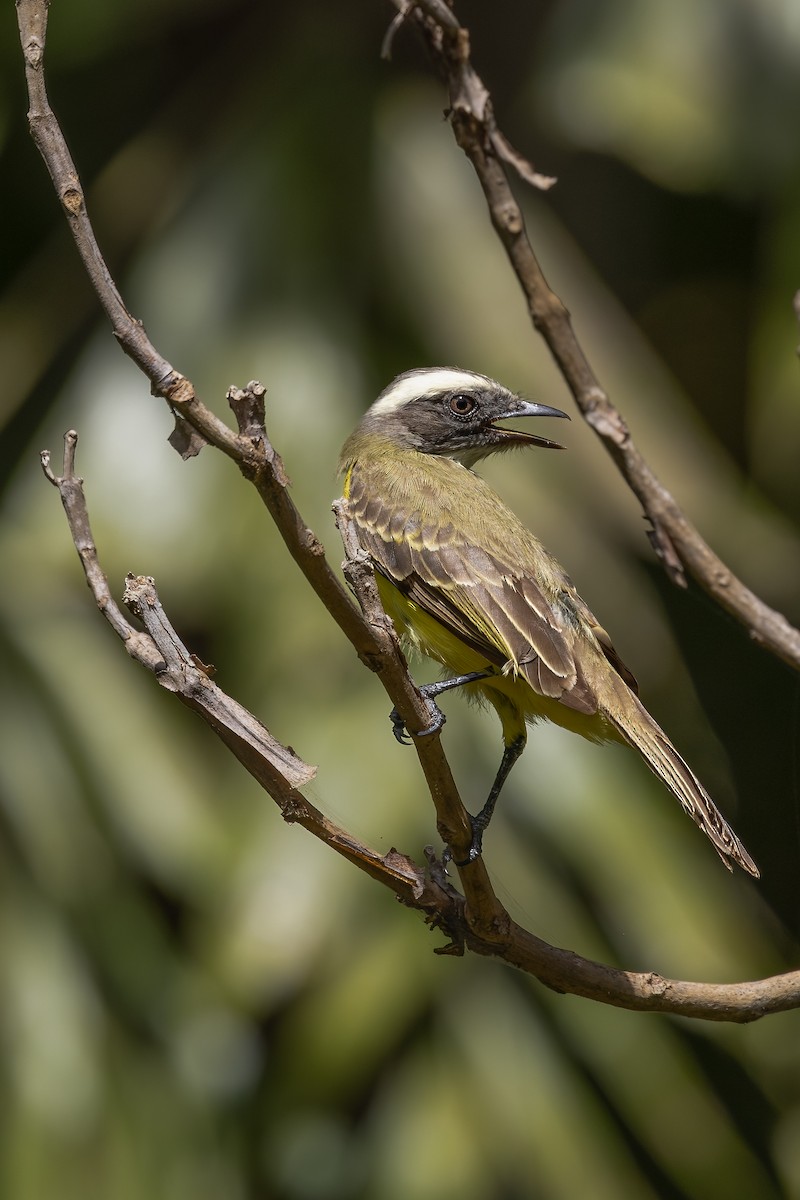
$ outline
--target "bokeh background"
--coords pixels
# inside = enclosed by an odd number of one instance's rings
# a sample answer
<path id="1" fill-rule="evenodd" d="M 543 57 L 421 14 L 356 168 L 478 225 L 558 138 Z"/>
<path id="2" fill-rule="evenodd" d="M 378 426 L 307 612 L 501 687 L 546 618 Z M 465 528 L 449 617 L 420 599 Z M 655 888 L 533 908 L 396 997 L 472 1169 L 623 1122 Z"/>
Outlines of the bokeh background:
<path id="1" fill-rule="evenodd" d="M 221 682 L 320 770 L 310 798 L 369 843 L 418 855 L 436 831 L 413 756 L 390 738 L 386 697 L 305 587 L 253 495 L 229 464 L 209 450 L 185 464 L 166 445 L 171 419 L 115 345 L 86 281 L 25 123 L 26 97 L 11 0 L 0 18 L 0 149 L 2 153 L 0 611 L 3 719 L 0 728 L 0 1194 L 18 1200 L 448 1199 L 738 1200 L 800 1196 L 800 1012 L 740 1028 L 637 1015 L 554 994 L 492 961 L 439 958 L 420 919 L 280 816 L 236 763 L 127 656 L 91 604 L 54 490 L 41 477 L 37 454 L 74 426 L 100 558 L 118 596 L 127 570 L 155 576 L 172 621 Z M 258 377 L 268 385 L 268 428 L 288 467 L 298 505 L 337 563 L 342 556 L 330 512 L 338 447 L 369 402 L 397 371 L 450 362 L 488 373 L 544 402 L 569 407 L 567 392 L 529 324 L 470 171 L 441 116 L 447 102 L 411 33 L 398 33 L 391 65 L 378 59 L 389 4 L 226 0 L 72 0 L 52 7 L 47 55 L 51 96 L 82 174 L 99 238 L 128 303 L 160 349 L 223 417 L 226 387 Z M 800 12 L 795 0 L 540 0 L 458 4 L 505 133 L 559 185 L 545 197 L 521 191 L 532 239 L 591 359 L 648 458 L 717 551 L 771 604 L 800 618 L 799 332 L 791 300 L 800 283 Z M 696 591 L 670 588 L 651 555 L 639 509 L 589 431 L 573 420 L 562 455 L 528 453 L 486 465 L 486 473 L 565 564 L 640 678 L 644 697 L 731 817 L 764 871 L 760 885 L 725 873 L 710 847 L 634 755 L 537 729 L 486 840 L 486 862 L 511 913 L 553 942 L 625 967 L 712 981 L 762 976 L 798 965 L 798 681 Z M 495 719 L 451 697 L 444 740 L 468 804 L 480 805 L 501 751 Z"/>

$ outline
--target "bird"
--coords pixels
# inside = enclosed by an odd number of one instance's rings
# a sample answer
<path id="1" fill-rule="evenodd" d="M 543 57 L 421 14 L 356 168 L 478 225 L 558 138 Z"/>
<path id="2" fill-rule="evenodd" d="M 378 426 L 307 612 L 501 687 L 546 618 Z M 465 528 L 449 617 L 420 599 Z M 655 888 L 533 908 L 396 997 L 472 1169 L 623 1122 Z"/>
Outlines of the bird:
<path id="1" fill-rule="evenodd" d="M 503 757 L 485 804 L 472 820 L 472 843 L 461 867 L 482 854 L 482 840 L 504 783 L 527 743 L 527 725 L 546 719 L 594 742 L 623 742 L 634 748 L 710 841 L 729 871 L 736 864 L 757 879 L 759 868 L 685 760 L 639 699 L 637 681 L 557 560 L 474 468 L 486 456 L 516 448 L 564 448 L 546 437 L 498 424 L 515 418 L 568 417 L 561 410 L 527 400 L 487 376 L 455 367 L 426 367 L 404 371 L 381 392 L 342 447 L 339 464 L 345 502 L 360 546 L 372 563 L 382 604 L 402 641 L 440 664 L 450 675 L 423 688 L 435 718 L 417 737 L 438 729 L 444 720 L 434 698 L 455 686 L 494 707 L 502 727 Z M 405 727 L 395 711 L 393 719 L 397 739 L 404 740 Z"/>

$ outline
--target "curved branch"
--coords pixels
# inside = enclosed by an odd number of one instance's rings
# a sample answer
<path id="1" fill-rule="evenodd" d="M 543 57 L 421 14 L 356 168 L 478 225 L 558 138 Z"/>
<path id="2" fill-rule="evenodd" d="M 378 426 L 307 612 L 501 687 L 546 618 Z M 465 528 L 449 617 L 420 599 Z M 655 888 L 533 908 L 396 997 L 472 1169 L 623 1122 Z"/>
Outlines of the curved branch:
<path id="1" fill-rule="evenodd" d="M 443 930 L 451 940 L 441 953 L 462 953 L 464 949 L 498 958 L 529 973 L 549 987 L 628 1009 L 677 1013 L 710 1020 L 747 1022 L 769 1013 L 800 1007 L 800 972 L 749 983 L 718 985 L 667 980 L 654 974 L 623 972 L 547 944 L 513 922 L 494 896 L 482 859 L 460 870 L 465 897 L 453 889 L 430 851 L 427 872 L 396 850 L 381 856 L 329 820 L 298 791 L 314 770 L 273 738 L 266 728 L 211 681 L 210 672 L 185 649 L 165 615 L 150 577 L 127 577 L 126 604 L 145 624 L 144 632 L 132 625 L 112 598 L 94 546 L 81 480 L 74 474 L 75 432 L 66 434 L 63 475 L 54 475 L 47 450 L 41 456 L 46 477 L 58 488 L 86 578 L 100 610 L 123 641 L 129 654 L 152 672 L 158 682 L 201 716 L 277 803 L 285 820 L 302 826 L 397 895 L 402 902 L 422 912 L 431 927 Z M 31 124 L 93 284 L 124 350 L 134 358 L 153 386 L 197 433 L 227 454 L 253 483 L 308 581 L 365 661 L 379 676 L 410 729 L 421 730 L 427 723 L 427 705 L 411 681 L 393 633 L 383 613 L 371 573 L 357 553 L 343 503 L 336 507 L 348 559 L 348 574 L 362 610 L 357 609 L 327 563 L 322 547 L 291 501 L 282 460 L 269 443 L 264 425 L 263 385 L 253 382 L 244 389 L 232 389 L 228 397 L 239 424 L 236 434 L 198 401 L 191 384 L 157 353 L 140 325 L 128 312 L 97 248 L 75 169 L 45 95 L 42 66 L 48 0 L 16 0 L 31 103 Z M 470 837 L 464 811 L 437 737 L 414 740 L 445 837 L 458 852 Z M 197 441 L 180 429 L 186 455 L 197 451 Z M 500 140 L 503 162 L 519 158 Z M 427 0 L 429 8 L 441 8 L 441 0 Z"/>
<path id="2" fill-rule="evenodd" d="M 414 731 L 428 725 L 428 708 L 415 686 L 382 611 L 360 614 L 329 565 L 322 544 L 302 518 L 288 492 L 289 482 L 282 460 L 269 441 L 265 426 L 264 385 L 252 380 L 244 389 L 230 388 L 227 397 L 239 426 L 236 434 L 199 401 L 190 381 L 176 371 L 153 347 L 141 323 L 129 313 L 99 249 L 87 210 L 79 178 L 62 132 L 47 97 L 43 68 L 47 21 L 47 0 L 16 0 L 30 102 L 30 128 L 67 215 L 71 232 L 92 284 L 120 344 L 149 379 L 154 393 L 166 399 L 180 419 L 171 443 L 185 457 L 196 454 L 207 441 L 230 457 L 259 493 L 287 547 L 314 590 L 368 667 L 379 673 L 388 694 Z M 438 737 L 415 740 L 415 747 L 433 799 L 442 836 L 464 858 L 469 845 L 471 829 Z M 470 924 L 477 930 L 504 928 L 505 913 L 495 897 L 483 862 L 477 861 L 464 868 Z M 80 483 L 71 472 L 76 434 L 67 435 L 64 477 L 58 481 L 46 465 L 48 478 L 59 486 L 64 503 Z M 131 649 L 136 640 L 118 609 L 112 623 Z M 100 606 L 109 620 L 116 607 L 107 594 Z M 370 592 L 368 583 L 364 582 L 359 599 Z M 174 689 L 186 700 L 187 688 Z M 92 564 L 80 551 L 85 569 Z M 166 687 L 166 676 L 159 675 L 159 682 Z M 236 754 L 236 743 L 228 743 Z"/>
<path id="3" fill-rule="evenodd" d="M 672 582 L 685 587 L 687 572 L 720 606 L 746 627 L 752 639 L 793 667 L 800 670 L 800 632 L 750 590 L 712 550 L 663 484 L 659 481 L 636 446 L 624 420 L 597 379 L 574 332 L 568 310 L 547 283 L 527 235 L 523 215 L 511 189 L 506 168 L 511 165 L 524 180 L 541 187 L 543 178 L 520 156 L 505 149 L 508 145 L 496 124 L 490 94 L 471 64 L 469 36 L 448 7 L 444 14 L 441 0 L 392 0 L 402 15 L 413 18 L 449 91 L 451 122 L 457 142 L 473 165 L 487 202 L 492 222 L 524 294 L 532 323 L 543 337 L 580 410 L 616 464 L 651 524 L 650 539 Z"/>
<path id="4" fill-rule="evenodd" d="M 29 99 L 29 122 L 32 136 L 45 162 L 67 218 L 76 245 L 94 289 L 123 351 L 130 356 L 150 382 L 152 393 L 165 399 L 175 414 L 179 425 L 170 442 L 186 457 L 196 454 L 206 441 L 227 455 L 253 484 L 272 517 L 284 541 L 309 583 L 362 657 L 368 656 L 375 648 L 368 628 L 326 559 L 320 542 L 301 519 L 286 490 L 287 480 L 281 461 L 263 434 L 263 385 L 248 385 L 260 390 L 261 424 L 248 424 L 242 416 L 237 434 L 200 401 L 191 382 L 172 367 L 150 342 L 142 323 L 129 312 L 102 256 L 90 221 L 80 180 L 64 137 L 47 96 L 43 70 L 49 0 L 16 0 Z M 234 410 L 239 390 L 232 389 L 228 398 Z"/>
<path id="5" fill-rule="evenodd" d="M 257 381 L 228 391 L 228 400 L 238 422 L 238 435 L 200 402 L 190 381 L 180 374 L 157 352 L 138 320 L 129 313 L 99 249 L 87 211 L 79 177 L 47 95 L 43 67 L 47 20 L 47 0 L 16 0 L 30 102 L 29 119 L 31 131 L 64 208 L 76 246 L 119 343 L 149 379 L 154 393 L 165 398 L 180 417 L 172 445 L 187 457 L 194 454 L 208 441 L 232 459 L 255 487 L 290 552 L 323 603 L 368 666 L 378 672 L 391 699 L 404 716 L 410 729 L 424 729 L 428 722 L 427 707 L 408 674 L 406 664 L 382 613 L 361 616 L 327 562 L 322 544 L 301 517 L 288 492 L 289 481 L 280 456 L 271 445 L 265 429 L 265 387 Z M 414 742 L 433 799 L 442 836 L 465 859 L 472 832 L 438 736 Z M 493 892 L 485 866 L 478 860 L 463 869 L 470 925 L 477 930 L 504 928 L 505 914 Z M 76 482 L 71 469 L 75 434 L 68 435 L 64 477 L 57 481 L 47 467 L 48 478 L 58 485 L 63 499 L 74 491 Z M 136 643 L 135 631 L 121 629 L 117 608 L 114 626 L 130 647 Z M 107 595 L 100 606 L 109 620 L 116 607 Z M 186 703 L 192 687 L 174 688 Z M 224 739 L 239 757 L 236 739 Z M 160 674 L 158 682 L 167 687 L 167 676 Z M 359 598 L 370 591 L 365 581 Z M 141 612 L 152 616 L 152 608 L 144 607 Z M 82 556 L 85 569 L 90 561 Z"/>
<path id="6" fill-rule="evenodd" d="M 296 790 L 315 777 L 316 770 L 275 739 L 262 723 L 212 681 L 212 671 L 186 649 L 165 614 L 151 577 L 128 575 L 123 602 L 144 626 L 144 631 L 131 623 L 112 597 L 93 540 L 82 480 L 74 471 L 78 434 L 72 429 L 65 436 L 64 466 L 60 477 L 52 471 L 49 450 L 42 451 L 42 467 L 47 478 L 59 491 L 71 534 L 90 589 L 98 607 L 131 656 L 153 674 L 158 684 L 199 715 L 275 801 L 287 821 L 300 824 L 390 888 L 408 902 L 417 901 L 425 892 L 423 873 L 394 850 L 384 857 L 362 845 L 330 821 Z"/>
<path id="7" fill-rule="evenodd" d="M 526 972 L 551 989 L 631 1010 L 669 1013 L 709 1020 L 748 1023 L 766 1015 L 800 1007 L 800 971 L 753 982 L 710 984 L 670 980 L 654 973 L 628 972 L 587 959 L 543 941 L 513 921 L 495 898 L 481 859 L 462 870 L 465 897 L 453 889 L 432 852 L 427 850 L 428 871 L 394 848 L 382 856 L 330 820 L 297 790 L 313 776 L 315 770 L 278 742 L 257 719 L 212 682 L 209 672 L 185 647 L 165 615 L 151 577 L 127 576 L 125 604 L 145 625 L 144 633 L 131 624 L 112 599 L 93 541 L 81 478 L 73 472 L 77 434 L 73 430 L 66 434 L 63 475 L 53 474 L 48 450 L 41 454 L 46 477 L 59 490 L 72 536 L 94 599 L 130 654 L 153 674 L 159 684 L 200 715 L 278 805 L 285 821 L 302 826 L 372 878 L 392 890 L 405 905 L 421 912 L 431 928 L 443 931 L 451 941 L 437 952 L 461 955 L 465 950 L 497 958 Z M 363 557 L 356 553 L 343 504 L 337 508 L 359 598 L 378 635 L 386 671 L 406 675 L 393 634 L 381 609 L 371 570 L 362 571 Z M 459 802 L 445 761 L 443 769 L 432 752 L 431 760 L 422 759 L 442 823 L 460 822 Z M 399 696 L 401 711 L 418 720 L 413 694 Z"/>
<path id="8" fill-rule="evenodd" d="M 412 738 L 437 814 L 437 827 L 443 840 L 452 850 L 466 898 L 465 918 L 474 934 L 494 939 L 506 936 L 510 925 L 510 917 L 496 896 L 482 857 L 466 862 L 472 838 L 472 828 L 442 749 L 438 730 L 434 735 Z M 380 651 L 375 663 L 386 689 L 396 706 L 410 732 L 424 730 L 431 723 L 428 708 L 410 677 L 393 625 L 383 610 L 370 561 L 359 547 L 355 528 L 349 517 L 347 502 L 342 499 L 335 503 L 334 510 L 347 557 L 345 571 L 368 623 L 378 637 Z"/>

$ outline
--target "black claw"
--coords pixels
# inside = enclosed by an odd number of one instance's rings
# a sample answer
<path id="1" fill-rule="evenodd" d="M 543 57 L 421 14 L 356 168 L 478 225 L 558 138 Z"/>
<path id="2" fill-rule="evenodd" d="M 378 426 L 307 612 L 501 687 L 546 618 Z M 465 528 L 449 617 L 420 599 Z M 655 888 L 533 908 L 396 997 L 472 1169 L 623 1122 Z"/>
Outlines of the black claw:
<path id="1" fill-rule="evenodd" d="M 405 724 L 396 708 L 393 708 L 389 716 L 392 726 L 392 731 L 395 738 L 401 745 L 410 745 L 412 740 L 407 732 Z"/>
<path id="2" fill-rule="evenodd" d="M 482 838 L 487 822 L 482 820 L 483 812 L 476 817 L 467 814 L 471 823 L 472 835 L 467 857 L 462 860 L 455 860 L 450 845 L 445 846 L 442 858 L 445 867 L 451 860 L 456 867 L 464 867 L 475 861 L 482 854 Z"/>
<path id="3" fill-rule="evenodd" d="M 432 717 L 431 723 L 424 729 L 413 735 L 419 738 L 429 736 L 439 731 L 443 727 L 446 722 L 446 716 L 434 702 L 426 696 Z"/>
<path id="4" fill-rule="evenodd" d="M 441 730 L 446 721 L 446 717 L 430 696 L 425 686 L 419 689 L 428 704 L 430 713 L 432 718 L 430 724 L 423 729 L 412 734 L 407 730 L 405 723 L 396 708 L 391 709 L 390 718 L 393 734 L 397 741 L 404 746 L 412 743 L 413 738 L 420 738 L 429 736 Z"/>
<path id="5" fill-rule="evenodd" d="M 446 717 L 435 702 L 434 698 L 445 692 L 485 678 L 496 673 L 493 667 L 427 685 L 419 688 L 420 693 L 428 702 L 432 718 L 431 723 L 424 729 L 412 735 L 417 738 L 429 736 L 439 731 L 445 723 Z M 395 707 L 390 714 L 394 737 L 399 743 L 405 745 L 411 744 L 412 737 Z"/>

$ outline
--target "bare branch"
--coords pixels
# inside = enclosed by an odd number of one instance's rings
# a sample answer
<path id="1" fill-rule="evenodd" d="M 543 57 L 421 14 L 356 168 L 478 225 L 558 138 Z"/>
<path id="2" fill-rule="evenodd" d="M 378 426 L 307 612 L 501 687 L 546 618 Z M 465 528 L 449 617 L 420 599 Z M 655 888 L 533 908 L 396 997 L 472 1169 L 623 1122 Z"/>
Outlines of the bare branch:
<path id="1" fill-rule="evenodd" d="M 244 389 L 230 388 L 228 398 L 238 423 L 241 438 L 251 446 L 259 469 L 245 472 L 262 497 L 284 541 L 328 609 L 350 639 L 365 664 L 378 675 L 390 699 L 412 731 L 425 729 L 429 723 L 429 710 L 411 678 L 392 626 L 382 609 L 371 571 L 357 545 L 357 541 L 347 518 L 346 504 L 339 500 L 334 508 L 345 546 L 347 575 L 362 608 L 359 615 L 338 585 L 330 587 L 330 570 L 318 539 L 302 519 L 289 494 L 289 480 L 280 457 L 269 441 L 264 424 L 264 385 L 252 380 Z M 437 814 L 437 826 L 444 842 L 452 847 L 458 859 L 465 859 L 473 833 L 438 736 L 414 739 L 414 744 Z M 495 896 L 484 863 L 479 859 L 459 869 L 467 900 L 466 920 L 479 933 L 504 929 L 509 917 Z"/>
<path id="2" fill-rule="evenodd" d="M 322 602 L 367 666 L 377 648 L 371 631 L 326 559 L 323 545 L 299 513 L 289 493 L 290 481 L 281 458 L 269 441 L 264 423 L 266 387 L 258 381 L 251 381 L 244 389 L 232 388 L 228 390 L 228 399 L 239 424 L 238 444 L 241 451 L 235 458 L 243 475 L 252 483 L 271 516 L 289 552 Z M 188 419 L 194 425 L 191 415 Z"/>
<path id="3" fill-rule="evenodd" d="M 324 817 L 298 790 L 315 771 L 277 741 L 258 720 L 214 685 L 208 670 L 187 651 L 167 619 L 150 577 L 127 577 L 126 605 L 143 620 L 144 632 L 132 625 L 112 598 L 93 542 L 81 479 L 75 474 L 76 433 L 66 434 L 63 475 L 52 472 L 49 451 L 41 454 L 46 478 L 59 490 L 74 542 L 96 602 L 132 657 L 149 669 L 159 683 L 204 719 L 279 806 L 285 820 L 301 825 L 398 896 L 402 902 L 422 912 L 430 926 L 445 931 L 451 943 L 440 952 L 489 954 L 532 974 L 548 987 L 628 1009 L 669 1012 L 706 1019 L 747 1022 L 769 1013 L 800 1007 L 800 972 L 749 983 L 722 985 L 688 983 L 618 970 L 548 945 L 513 922 L 494 896 L 482 859 L 460 870 L 465 897 L 453 889 L 430 851 L 427 873 L 395 849 L 381 856 Z M 97 248 L 75 170 L 45 95 L 42 67 L 48 0 L 16 0 L 31 101 L 31 128 L 49 169 L 89 275 L 122 346 L 177 412 L 183 453 L 197 451 L 197 442 L 181 422 L 226 453 L 253 483 L 310 584 L 365 661 L 380 677 L 410 730 L 426 727 L 427 705 L 411 681 L 393 631 L 382 610 L 371 570 L 358 553 L 343 501 L 336 509 L 348 557 L 347 573 L 362 610 L 356 608 L 326 562 L 320 542 L 304 522 L 288 494 L 288 480 L 279 455 L 269 443 L 264 424 L 264 386 L 256 382 L 228 394 L 239 426 L 236 434 L 198 402 L 191 384 L 156 353 L 140 325 L 128 312 Z M 468 844 L 471 831 L 437 736 L 414 741 L 435 804 L 440 828 L 457 853 Z M 464 35 L 441 0 L 425 0 L 426 11 L 441 16 L 449 38 L 464 41 Z M 486 161 L 505 178 L 497 158 L 509 161 L 494 132 Z M 473 120 L 469 113 L 452 116 L 457 129 L 462 117 Z M 619 418 L 608 409 L 612 429 Z M 468 66 L 468 46 L 459 62 Z M 490 106 L 484 89 L 484 117 Z"/>
<path id="4" fill-rule="evenodd" d="M 87 583 L 100 610 L 116 633 L 123 641 L 129 654 L 153 672 L 157 672 L 164 665 L 161 656 L 153 642 L 130 625 L 111 595 L 106 577 L 100 568 L 90 526 L 83 491 L 83 480 L 74 473 L 75 454 L 78 438 L 77 431 L 69 430 L 64 436 L 64 457 L 63 474 L 57 477 L 51 469 L 49 449 L 41 452 L 41 462 L 46 478 L 58 489 L 67 518 L 71 534 L 83 568 Z"/>
<path id="5" fill-rule="evenodd" d="M 101 611 L 132 657 L 153 673 L 161 686 L 177 695 L 187 706 L 200 713 L 252 774 L 267 788 L 269 780 L 258 774 L 262 762 L 293 788 L 313 779 L 316 770 L 274 739 L 267 729 L 213 683 L 210 670 L 187 651 L 167 619 L 150 578 L 127 576 L 125 604 L 144 624 L 146 633 L 131 625 L 110 594 L 107 579 L 100 566 L 91 530 L 82 481 L 75 473 L 74 464 L 78 435 L 72 430 L 66 434 L 63 474 L 57 477 L 50 467 L 50 451 L 42 452 L 42 463 L 47 479 L 59 490 L 73 541 L 78 552 L 87 582 Z"/>
<path id="6" fill-rule="evenodd" d="M 362 657 L 374 651 L 369 631 L 326 558 L 321 543 L 302 520 L 287 492 L 288 481 L 279 457 L 268 442 L 264 429 L 263 384 L 251 383 L 242 395 L 253 393 L 252 402 L 260 403 L 260 419 L 250 417 L 237 435 L 197 398 L 192 382 L 178 372 L 155 350 L 141 323 L 129 313 L 103 259 L 92 228 L 78 174 L 47 96 L 43 68 L 48 8 L 48 0 L 17 0 L 18 19 L 29 95 L 29 119 L 32 135 L 46 164 L 68 220 L 72 235 L 94 288 L 123 350 L 135 361 L 150 382 L 153 393 L 164 398 L 176 414 L 177 428 L 170 441 L 186 457 L 199 451 L 198 437 L 218 448 L 236 463 L 243 474 L 252 482 L 274 520 L 288 548 L 314 590 Z M 233 389 L 228 397 L 233 405 L 239 392 Z"/>
<path id="7" fill-rule="evenodd" d="M 358 599 L 366 620 L 375 634 L 380 649 L 374 665 L 409 731 L 421 731 L 430 725 L 430 714 L 427 702 L 420 695 L 409 675 L 393 626 L 383 610 L 370 561 L 359 548 L 355 528 L 349 518 L 346 500 L 338 500 L 333 508 L 343 540 L 347 559 L 345 570 Z M 437 827 L 444 842 L 451 847 L 457 862 L 466 860 L 472 837 L 472 829 L 443 751 L 438 731 L 432 735 L 412 738 L 437 814 Z M 475 932 L 481 935 L 495 937 L 503 935 L 511 920 L 495 895 L 483 859 L 479 858 L 458 868 L 467 901 L 466 918 Z"/>
<path id="8" fill-rule="evenodd" d="M 143 622 L 145 632 L 130 623 L 111 596 L 106 577 L 101 568 L 92 535 L 82 480 L 74 472 L 77 432 L 66 433 L 63 474 L 57 477 L 50 466 L 50 451 L 41 452 L 44 474 L 60 493 L 71 534 L 89 585 L 99 608 L 132 657 L 148 669 L 164 688 L 199 715 L 213 730 L 262 787 L 276 800 L 286 821 L 298 823 L 411 903 L 425 894 L 423 872 L 394 850 L 382 857 L 333 824 L 296 790 L 315 776 L 317 770 L 275 739 L 262 723 L 214 683 L 209 669 L 187 650 L 167 618 L 151 577 L 127 576 L 124 603 Z"/>
<path id="9" fill-rule="evenodd" d="M 243 389 L 231 388 L 227 396 L 239 426 L 236 434 L 197 399 L 193 386 L 158 354 L 139 323 L 128 311 L 102 257 L 87 212 L 78 174 L 47 98 L 43 70 L 47 17 L 47 0 L 18 0 L 18 16 L 29 91 L 31 131 L 67 213 L 72 234 L 95 290 L 123 349 L 131 356 L 150 381 L 154 392 L 166 398 L 176 413 L 176 427 L 170 442 L 185 458 L 198 452 L 203 440 L 211 443 L 235 461 L 243 475 L 252 483 L 272 517 L 288 549 L 318 596 L 368 666 L 380 673 L 393 703 L 408 715 L 411 728 L 424 728 L 427 711 L 396 645 L 387 653 L 386 641 L 377 641 L 370 623 L 362 617 L 328 563 L 321 542 L 303 520 L 289 494 L 289 480 L 280 457 L 269 441 L 265 426 L 264 385 L 253 380 Z M 445 838 L 458 848 L 469 845 L 468 823 L 438 739 L 417 743 L 424 771 L 434 791 L 434 801 Z M 469 868 L 476 905 L 473 916 L 478 926 L 494 920 L 497 907 L 482 864 L 478 870 Z M 101 608 L 130 647 L 137 636 L 110 597 L 104 576 Z M 65 505 L 80 489 L 80 483 L 65 466 L 64 478 L 57 481 L 48 468 L 48 478 L 59 486 Z M 85 569 L 97 565 L 93 547 L 87 534 L 88 559 L 79 548 Z M 231 749 L 240 756 L 239 736 L 229 731 Z M 185 703 L 192 687 L 174 687 Z M 74 452 L 74 440 L 68 446 L 70 469 Z M 194 688 L 202 693 L 202 681 L 195 675 Z M 168 677 L 161 673 L 158 681 L 168 687 Z M 393 669 L 383 672 L 389 661 Z"/>
<path id="10" fill-rule="evenodd" d="M 510 163 L 528 182 L 532 182 L 504 148 L 505 140 L 496 127 L 489 92 L 471 64 L 469 36 L 449 8 L 443 14 L 441 0 L 392 0 L 406 18 L 413 17 L 449 90 L 451 123 L 458 144 L 472 163 L 487 201 L 491 220 L 523 291 L 532 322 L 546 342 L 584 418 L 595 431 L 639 501 L 652 527 L 650 539 L 672 582 L 685 586 L 685 571 L 720 605 L 745 626 L 752 639 L 795 668 L 800 670 L 800 632 L 746 587 L 711 549 L 646 462 L 633 441 L 625 421 L 596 378 L 575 335 L 568 310 L 547 283 L 527 235 L 523 215 L 511 189 L 504 166 Z"/>
<path id="11" fill-rule="evenodd" d="M 507 948 L 485 947 L 473 939 L 466 939 L 466 946 L 475 952 L 495 955 L 531 974 L 553 990 L 582 996 L 626 1009 L 645 1012 L 661 1012 L 713 1021 L 746 1024 L 771 1014 L 800 1008 L 800 970 L 760 980 L 728 984 L 709 984 L 672 980 L 651 972 L 625 972 L 580 957 L 569 951 L 553 947 L 512 923 Z"/>
<path id="12" fill-rule="evenodd" d="M 498 958 L 530 974 L 550 988 L 632 1010 L 668 1012 L 716 1021 L 749 1022 L 767 1014 L 800 1007 L 800 971 L 755 982 L 721 985 L 674 981 L 654 974 L 621 971 L 548 944 L 513 922 L 494 896 L 481 859 L 461 870 L 465 898 L 452 888 L 430 850 L 427 872 L 394 848 L 383 857 L 328 819 L 296 789 L 313 777 L 315 770 L 278 742 L 256 718 L 214 684 L 209 671 L 183 645 L 164 612 L 151 577 L 127 576 L 125 604 L 144 622 L 145 633 L 132 626 L 110 596 L 93 541 L 82 482 L 73 472 L 77 434 L 71 430 L 65 437 L 64 469 L 60 478 L 51 471 L 49 451 L 41 453 L 46 477 L 60 492 L 71 533 L 89 585 L 100 608 L 132 656 L 154 674 L 158 684 L 174 694 L 209 725 L 279 807 L 285 820 L 302 826 L 371 877 L 392 890 L 404 904 L 420 911 L 431 928 L 442 930 L 451 940 L 439 953 L 463 953 L 464 949 Z M 382 611 L 370 569 L 362 572 L 363 560 L 356 552 L 343 504 L 337 507 L 360 601 L 376 630 L 385 672 L 398 675 L 396 683 L 401 711 L 420 728 L 427 716 L 422 699 L 408 684 L 398 646 Z M 436 738 L 417 740 L 418 751 L 443 825 L 464 825 L 463 811 Z"/>
<path id="13" fill-rule="evenodd" d="M 40 0 L 17 0 L 18 17 L 29 96 L 28 120 L 32 136 L 45 162 L 93 288 L 109 318 L 116 336 L 125 351 L 133 358 L 157 388 L 167 388 L 176 380 L 176 374 L 170 364 L 156 352 L 145 335 L 143 327 L 128 311 L 100 253 L 86 209 L 85 198 L 76 169 L 47 96 L 43 68 L 43 60 L 47 28 L 48 5 Z"/>

